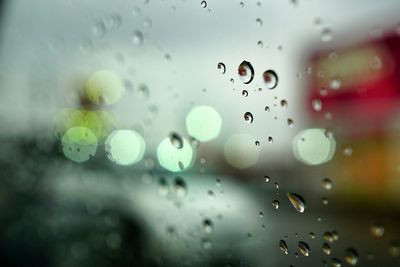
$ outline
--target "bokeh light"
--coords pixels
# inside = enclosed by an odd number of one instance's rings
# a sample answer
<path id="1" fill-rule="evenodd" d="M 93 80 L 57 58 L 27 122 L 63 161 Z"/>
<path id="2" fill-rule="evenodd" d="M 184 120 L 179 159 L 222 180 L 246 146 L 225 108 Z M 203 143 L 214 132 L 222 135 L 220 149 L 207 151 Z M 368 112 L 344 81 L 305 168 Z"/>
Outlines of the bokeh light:
<path id="1" fill-rule="evenodd" d="M 190 111 L 186 117 L 186 127 L 189 134 L 196 139 L 202 142 L 210 141 L 218 137 L 220 133 L 222 126 L 222 119 L 218 112 L 214 108 L 210 106 L 197 106 Z"/>
<path id="2" fill-rule="evenodd" d="M 113 162 L 120 165 L 131 165 L 141 161 L 145 152 L 145 143 L 141 135 L 135 131 L 131 130 L 114 130 L 108 137 L 105 142 L 105 147 L 107 154 L 108 159 Z"/>

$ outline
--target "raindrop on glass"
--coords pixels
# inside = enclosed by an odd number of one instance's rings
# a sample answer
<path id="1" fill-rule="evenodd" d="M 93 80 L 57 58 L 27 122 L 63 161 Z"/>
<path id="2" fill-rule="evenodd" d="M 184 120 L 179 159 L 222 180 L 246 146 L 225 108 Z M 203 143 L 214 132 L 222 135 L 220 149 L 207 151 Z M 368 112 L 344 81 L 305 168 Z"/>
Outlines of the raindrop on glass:
<path id="1" fill-rule="evenodd" d="M 329 85 L 331 89 L 336 90 L 340 89 L 340 88 L 342 84 L 341 80 L 337 78 L 333 78 L 332 80 L 331 78 Z"/>
<path id="2" fill-rule="evenodd" d="M 250 112 L 246 112 L 244 115 L 244 118 L 246 122 L 251 123 L 253 122 L 253 116 Z"/>
<path id="3" fill-rule="evenodd" d="M 278 77 L 274 70 L 268 70 L 263 73 L 263 78 L 264 82 L 268 89 L 273 89 L 277 86 L 278 82 Z"/>
<path id="4" fill-rule="evenodd" d="M 292 119 L 288 118 L 287 121 L 287 123 L 289 127 L 293 127 L 294 125 L 294 121 Z"/>
<path id="5" fill-rule="evenodd" d="M 176 132 L 172 132 L 171 134 L 170 132 L 169 138 L 171 143 L 175 148 L 180 149 L 183 147 L 183 140 L 181 136 L 177 133 Z"/>
<path id="6" fill-rule="evenodd" d="M 343 155 L 348 157 L 352 155 L 353 151 L 352 152 L 352 147 L 348 146 L 346 146 L 343 151 Z"/>
<path id="7" fill-rule="evenodd" d="M 265 106 L 265 111 L 269 112 L 270 110 L 269 106 Z"/>
<path id="8" fill-rule="evenodd" d="M 174 183 L 173 188 L 177 196 L 182 197 L 186 196 L 188 190 L 187 187 L 186 182 L 180 177 L 176 177 L 174 181 Z"/>
<path id="9" fill-rule="evenodd" d="M 272 144 L 273 143 L 273 139 L 270 135 L 268 138 L 268 142 Z"/>
<path id="10" fill-rule="evenodd" d="M 381 238 L 384 234 L 385 230 L 383 226 L 382 225 L 378 223 L 374 223 L 371 227 L 370 231 L 372 236 L 377 238 Z"/>
<path id="11" fill-rule="evenodd" d="M 332 263 L 332 267 L 341 267 L 342 265 L 340 260 L 336 258 L 332 258 L 331 263 Z"/>
<path id="12" fill-rule="evenodd" d="M 264 176 L 264 181 L 268 183 L 270 181 L 270 177 L 268 176 Z"/>
<path id="13" fill-rule="evenodd" d="M 253 80 L 254 76 L 254 70 L 252 65 L 248 61 L 244 61 L 239 65 L 238 70 L 238 74 L 241 80 L 244 84 L 248 84 Z"/>
<path id="14" fill-rule="evenodd" d="M 326 190 L 331 190 L 332 188 L 332 181 L 328 178 L 323 178 L 322 183 L 322 187 Z"/>
<path id="15" fill-rule="evenodd" d="M 305 209 L 306 208 L 304 199 L 301 196 L 294 193 L 288 193 L 287 196 L 290 202 L 297 212 L 304 213 Z"/>
<path id="16" fill-rule="evenodd" d="M 389 253 L 392 257 L 397 258 L 400 256 L 400 247 L 399 243 L 395 241 L 391 241 L 389 245 Z"/>
<path id="17" fill-rule="evenodd" d="M 329 244 L 325 243 L 323 243 L 322 248 L 322 250 L 324 254 L 329 256 L 331 253 L 331 248 Z"/>
<path id="18" fill-rule="evenodd" d="M 350 265 L 353 266 L 355 266 L 357 263 L 359 259 L 359 256 L 357 252 L 354 248 L 347 248 L 345 254 L 345 262 Z"/>
<path id="19" fill-rule="evenodd" d="M 312 107 L 314 110 L 318 112 L 321 111 L 322 107 L 322 103 L 320 99 L 315 99 L 313 100 L 312 101 Z"/>
<path id="20" fill-rule="evenodd" d="M 207 2 L 206 1 L 202 1 L 201 3 L 201 7 L 204 8 L 208 7 L 207 6 Z"/>
<path id="21" fill-rule="evenodd" d="M 224 63 L 221 62 L 217 64 L 217 67 L 221 74 L 225 74 L 226 70 L 226 67 Z"/>
<path id="22" fill-rule="evenodd" d="M 257 26 L 262 26 L 263 24 L 263 22 L 261 18 L 257 18 L 256 21 Z"/>
<path id="23" fill-rule="evenodd" d="M 255 141 L 255 145 L 258 146 L 260 146 L 260 142 L 259 141 Z"/>
<path id="24" fill-rule="evenodd" d="M 242 92 L 242 96 L 247 97 L 248 95 L 248 91 L 247 90 L 243 90 Z"/>
<path id="25" fill-rule="evenodd" d="M 284 240 L 280 240 L 279 243 L 279 245 L 280 251 L 287 255 L 289 252 L 286 242 Z"/>
<path id="26" fill-rule="evenodd" d="M 323 239 L 328 242 L 331 243 L 333 243 L 334 239 L 332 233 L 328 231 L 327 231 L 323 233 Z"/>
<path id="27" fill-rule="evenodd" d="M 329 28 L 324 28 L 321 32 L 321 33 L 320 37 L 323 42 L 328 42 L 332 40 L 333 38 L 333 33 L 331 29 Z"/>
<path id="28" fill-rule="evenodd" d="M 211 220 L 209 219 L 204 219 L 202 223 L 203 229 L 203 231 L 207 234 L 208 234 L 212 233 L 213 229 L 213 224 Z"/>
<path id="29" fill-rule="evenodd" d="M 277 200 L 273 200 L 272 203 L 272 205 L 275 210 L 279 209 L 279 201 Z"/>
<path id="30" fill-rule="evenodd" d="M 280 101 L 280 103 L 281 107 L 286 109 L 288 105 L 287 101 L 283 99 L 283 100 Z"/>
<path id="31" fill-rule="evenodd" d="M 310 249 L 307 243 L 303 242 L 304 241 L 299 241 L 298 244 L 298 249 L 300 253 L 304 256 L 309 256 L 310 254 Z"/>
<path id="32" fill-rule="evenodd" d="M 132 40 L 133 44 L 137 46 L 141 46 L 143 43 L 143 39 L 144 39 L 143 35 L 141 31 L 136 30 L 136 31 L 133 32 L 132 36 Z"/>

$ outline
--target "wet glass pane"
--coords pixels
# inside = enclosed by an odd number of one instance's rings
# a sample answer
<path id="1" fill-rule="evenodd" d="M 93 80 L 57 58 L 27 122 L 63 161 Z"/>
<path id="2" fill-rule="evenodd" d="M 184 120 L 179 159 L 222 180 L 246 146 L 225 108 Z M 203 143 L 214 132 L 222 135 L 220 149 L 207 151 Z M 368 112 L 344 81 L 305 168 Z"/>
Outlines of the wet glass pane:
<path id="1" fill-rule="evenodd" d="M 215 0 L 67 0 L 63 1 L 43 0 L 1 0 L 0 8 L 0 266 L 50 266 L 54 267 L 89 266 L 230 266 L 400 266 L 400 32 L 400 1 L 252 0 L 245 1 Z"/>

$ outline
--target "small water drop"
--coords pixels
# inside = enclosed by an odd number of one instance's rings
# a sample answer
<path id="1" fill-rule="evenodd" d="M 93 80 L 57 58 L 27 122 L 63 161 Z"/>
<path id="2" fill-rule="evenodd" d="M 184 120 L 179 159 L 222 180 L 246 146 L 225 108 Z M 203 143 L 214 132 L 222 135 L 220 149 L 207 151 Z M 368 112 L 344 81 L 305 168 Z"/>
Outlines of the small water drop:
<path id="1" fill-rule="evenodd" d="M 146 18 L 143 20 L 143 24 L 144 28 L 150 28 L 152 25 L 152 20 L 150 18 Z"/>
<path id="2" fill-rule="evenodd" d="M 273 137 L 269 136 L 268 139 L 268 141 L 271 145 L 273 142 Z"/>
<path id="3" fill-rule="evenodd" d="M 332 188 L 332 181 L 328 178 L 323 178 L 322 183 L 322 187 L 326 190 L 331 190 Z"/>
<path id="4" fill-rule="evenodd" d="M 288 253 L 289 255 L 289 251 L 286 243 L 284 240 L 280 240 L 279 243 L 279 245 L 280 251 L 287 255 Z"/>
<path id="5" fill-rule="evenodd" d="M 212 233 L 213 229 L 213 222 L 209 219 L 204 219 L 202 223 L 203 229 L 203 231 L 207 234 L 208 234 Z"/>
<path id="6" fill-rule="evenodd" d="M 315 239 L 315 234 L 312 232 L 309 233 L 311 239 Z"/>
<path id="7" fill-rule="evenodd" d="M 259 217 L 261 218 L 265 217 L 264 216 L 263 212 L 259 212 Z"/>
<path id="8" fill-rule="evenodd" d="M 307 243 L 303 242 L 304 241 L 299 241 L 298 244 L 298 249 L 300 253 L 304 256 L 309 256 L 310 254 L 310 249 Z"/>
<path id="9" fill-rule="evenodd" d="M 244 84 L 248 84 L 253 80 L 254 76 L 254 71 L 253 67 L 250 62 L 246 61 L 244 61 L 239 65 L 238 69 L 238 73 L 241 80 Z"/>
<path id="10" fill-rule="evenodd" d="M 270 110 L 269 106 L 265 106 L 265 111 L 269 112 Z"/>
<path id="11" fill-rule="evenodd" d="M 263 43 L 260 39 L 257 43 L 258 47 L 261 48 L 263 47 Z"/>
<path id="12" fill-rule="evenodd" d="M 137 46 L 141 46 L 143 43 L 143 39 L 144 39 L 143 35 L 141 31 L 135 30 L 137 31 L 134 31 L 131 38 L 134 45 Z"/>
<path id="13" fill-rule="evenodd" d="M 163 177 L 160 177 L 158 182 L 159 186 L 158 190 L 159 192 L 162 196 L 166 196 L 168 193 L 168 184 L 167 180 Z"/>
<path id="14" fill-rule="evenodd" d="M 256 21 L 257 26 L 262 26 L 263 24 L 263 22 L 261 18 L 257 18 Z"/>
<path id="15" fill-rule="evenodd" d="M 322 198 L 322 202 L 324 205 L 328 205 L 328 199 L 325 197 Z"/>
<path id="16" fill-rule="evenodd" d="M 212 248 L 212 244 L 210 240 L 206 239 L 205 238 L 202 242 L 203 246 L 204 249 L 208 250 Z"/>
<path id="17" fill-rule="evenodd" d="M 258 146 L 260 146 L 260 142 L 259 141 L 255 141 L 255 145 Z"/>
<path id="18" fill-rule="evenodd" d="M 133 17 L 139 17 L 141 13 L 141 11 L 139 7 L 135 7 L 133 8 L 131 13 Z"/>
<path id="19" fill-rule="evenodd" d="M 239 4 L 242 9 L 244 6 L 244 2 L 240 2 Z"/>
<path id="20" fill-rule="evenodd" d="M 202 1 L 201 3 L 201 7 L 204 8 L 208 7 L 207 6 L 207 2 L 206 1 Z"/>
<path id="21" fill-rule="evenodd" d="M 384 234 L 385 230 L 383 226 L 382 225 L 378 223 L 375 223 L 371 226 L 370 231 L 372 236 L 377 238 L 381 238 Z"/>
<path id="22" fill-rule="evenodd" d="M 400 247 L 399 243 L 395 241 L 391 241 L 389 245 L 389 253 L 392 257 L 397 258 L 400 256 Z"/>
<path id="23" fill-rule="evenodd" d="M 217 67 L 219 71 L 221 74 L 225 74 L 226 70 L 226 67 L 224 63 L 221 62 L 217 64 Z"/>
<path id="24" fill-rule="evenodd" d="M 279 204 L 280 204 L 278 200 L 273 200 L 272 203 L 273 208 L 276 210 L 280 209 L 279 208 Z"/>
<path id="25" fill-rule="evenodd" d="M 322 248 L 322 250 L 324 254 L 329 256 L 331 253 L 332 252 L 331 249 L 330 245 L 326 243 L 323 243 Z"/>
<path id="26" fill-rule="evenodd" d="M 171 134 L 170 132 L 169 138 L 171 143 L 174 147 L 178 149 L 182 149 L 183 147 L 183 140 L 181 136 L 177 133 L 176 132 L 172 132 Z"/>
<path id="27" fill-rule="evenodd" d="M 100 20 L 96 22 L 92 29 L 93 34 L 98 37 L 103 37 L 106 33 L 106 28 L 105 24 L 103 20 Z"/>
<path id="28" fill-rule="evenodd" d="M 174 183 L 173 188 L 175 192 L 178 197 L 182 197 L 186 196 L 188 190 L 187 187 L 186 182 L 180 177 L 176 177 L 174 181 Z"/>
<path id="29" fill-rule="evenodd" d="M 288 193 L 287 196 L 290 202 L 295 209 L 297 211 L 301 213 L 305 213 L 304 212 L 306 208 L 305 202 L 303 198 L 301 196 L 294 193 Z"/>
<path id="30" fill-rule="evenodd" d="M 328 242 L 331 243 L 333 243 L 334 239 L 332 233 L 328 231 L 327 231 L 323 233 L 323 239 Z"/>
<path id="31" fill-rule="evenodd" d="M 253 117 L 252 113 L 248 112 L 247 111 L 244 115 L 244 118 L 246 122 L 251 123 L 253 122 Z"/>
<path id="32" fill-rule="evenodd" d="M 339 240 L 339 236 L 338 232 L 334 230 L 333 232 L 332 230 L 332 236 L 334 241 L 338 241 Z"/>
<path id="33" fill-rule="evenodd" d="M 332 266 L 333 267 L 341 267 L 342 265 L 340 260 L 336 258 L 332 258 L 331 262 Z"/>
<path id="34" fill-rule="evenodd" d="M 248 95 L 248 91 L 247 90 L 243 90 L 242 92 L 242 96 L 247 97 Z"/>
<path id="35" fill-rule="evenodd" d="M 337 78 L 333 78 L 332 80 L 331 78 L 329 85 L 331 89 L 336 90 L 340 89 L 340 88 L 342 84 L 341 80 Z"/>
<path id="36" fill-rule="evenodd" d="M 349 265 L 354 266 L 356 265 L 359 259 L 359 256 L 357 252 L 354 248 L 347 248 L 345 254 L 345 260 Z"/>
<path id="37" fill-rule="evenodd" d="M 333 33 L 331 29 L 329 28 L 324 28 L 321 32 L 320 38 L 321 36 L 321 41 L 326 42 L 328 42 L 332 40 L 333 38 Z"/>
<path id="38" fill-rule="evenodd" d="M 316 111 L 318 112 L 321 111 L 322 107 L 322 103 L 320 99 L 313 99 L 312 102 L 312 108 Z"/>
<path id="39" fill-rule="evenodd" d="M 270 177 L 268 176 L 264 176 L 264 181 L 268 183 L 270 181 Z"/>
<path id="40" fill-rule="evenodd" d="M 268 89 L 273 89 L 277 86 L 278 82 L 278 77 L 274 70 L 268 70 L 263 73 L 263 78 L 264 82 Z"/>
<path id="41" fill-rule="evenodd" d="M 353 151 L 352 152 L 352 147 L 348 146 L 346 146 L 343 150 L 343 155 L 349 157 L 352 155 Z"/>
<path id="42" fill-rule="evenodd" d="M 287 121 L 287 123 L 289 127 L 293 127 L 294 125 L 294 121 L 290 118 L 288 118 Z"/>

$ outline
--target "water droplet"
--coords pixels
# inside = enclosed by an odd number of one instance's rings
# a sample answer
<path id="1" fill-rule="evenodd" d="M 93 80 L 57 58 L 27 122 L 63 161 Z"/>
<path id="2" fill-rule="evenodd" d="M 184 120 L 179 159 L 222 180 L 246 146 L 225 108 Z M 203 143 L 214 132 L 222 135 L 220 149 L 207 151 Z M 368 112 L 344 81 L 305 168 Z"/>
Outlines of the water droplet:
<path id="1" fill-rule="evenodd" d="M 283 99 L 283 100 L 280 101 L 280 104 L 282 108 L 286 109 L 288 106 L 288 105 L 287 101 Z"/>
<path id="2" fill-rule="evenodd" d="M 133 11 L 131 12 L 133 17 L 137 17 L 140 16 L 141 12 L 140 8 L 139 7 L 135 7 L 131 10 Z"/>
<path id="3" fill-rule="evenodd" d="M 321 41 L 326 42 L 328 42 L 332 40 L 333 38 L 333 33 L 331 29 L 329 28 L 324 28 L 321 32 L 320 38 L 321 36 Z"/>
<path id="4" fill-rule="evenodd" d="M 279 209 L 279 201 L 277 200 L 273 200 L 272 203 L 272 205 L 275 210 Z"/>
<path id="5" fill-rule="evenodd" d="M 175 148 L 179 149 L 183 148 L 183 140 L 181 136 L 177 133 L 175 132 L 171 132 L 173 133 L 170 133 L 169 137 L 170 141 Z"/>
<path id="6" fill-rule="evenodd" d="M 389 245 L 389 253 L 392 257 L 397 258 L 400 256 L 400 247 L 399 243 L 395 241 L 391 241 Z"/>
<path id="7" fill-rule="evenodd" d="M 287 121 L 287 123 L 289 127 L 293 127 L 294 125 L 294 121 L 290 118 L 288 118 Z"/>
<path id="8" fill-rule="evenodd" d="M 328 199 L 325 197 L 322 198 L 322 202 L 324 205 L 328 205 Z"/>
<path id="9" fill-rule="evenodd" d="M 260 39 L 257 43 L 258 47 L 262 48 L 263 47 L 263 43 Z"/>
<path id="10" fill-rule="evenodd" d="M 323 239 L 328 242 L 331 243 L 333 243 L 334 239 L 332 233 L 328 231 L 327 231 L 323 233 Z"/>
<path id="11" fill-rule="evenodd" d="M 133 32 L 132 36 L 132 40 L 133 44 L 137 46 L 141 46 L 143 43 L 143 39 L 144 39 L 143 35 L 141 31 L 136 30 L 136 31 Z"/>
<path id="12" fill-rule="evenodd" d="M 160 177 L 159 180 L 159 186 L 158 190 L 159 192 L 162 196 L 166 196 L 168 193 L 168 184 L 167 180 L 163 177 Z"/>
<path id="13" fill-rule="evenodd" d="M 244 2 L 240 2 L 239 4 L 242 9 L 244 6 Z"/>
<path id="14" fill-rule="evenodd" d="M 270 177 L 268 176 L 264 176 L 264 181 L 268 183 L 270 181 Z"/>
<path id="15" fill-rule="evenodd" d="M 269 112 L 270 110 L 269 106 L 265 106 L 265 111 Z"/>
<path id="16" fill-rule="evenodd" d="M 213 224 L 211 220 L 209 219 L 205 219 L 202 224 L 203 226 L 203 231 L 207 234 L 208 234 L 212 233 L 213 229 Z"/>
<path id="17" fill-rule="evenodd" d="M 322 103 L 320 99 L 315 99 L 313 100 L 312 101 L 312 107 L 314 110 L 318 112 L 321 111 L 322 107 Z"/>
<path id="18" fill-rule="evenodd" d="M 255 145 L 258 146 L 260 146 L 260 142 L 259 141 L 255 141 Z"/>
<path id="19" fill-rule="evenodd" d="M 274 184 L 276 189 L 278 190 L 279 189 L 279 185 L 276 181 Z"/>
<path id="20" fill-rule="evenodd" d="M 279 243 L 279 245 L 280 251 L 287 255 L 288 253 L 289 255 L 289 251 L 286 243 L 284 240 L 280 240 Z"/>
<path id="21" fill-rule="evenodd" d="M 182 197 L 186 196 L 188 190 L 187 187 L 186 182 L 180 177 L 176 177 L 174 181 L 174 183 L 173 188 L 175 192 L 178 197 Z"/>
<path id="22" fill-rule="evenodd" d="M 377 238 L 381 238 L 384 234 L 385 230 L 383 226 L 382 225 L 378 223 L 374 223 L 371 227 L 370 231 L 372 236 Z"/>
<path id="23" fill-rule="evenodd" d="M 226 67 L 224 63 L 221 62 L 217 64 L 217 67 L 219 71 L 221 74 L 225 74 L 226 70 Z"/>
<path id="24" fill-rule="evenodd" d="M 241 80 L 244 84 L 248 84 L 253 80 L 254 76 L 254 71 L 253 67 L 250 62 L 246 61 L 244 61 L 239 65 L 238 69 L 238 73 Z"/>
<path id="25" fill-rule="evenodd" d="M 150 18 L 146 18 L 143 20 L 143 24 L 144 28 L 150 28 L 152 25 L 152 20 Z"/>
<path id="26" fill-rule="evenodd" d="M 328 178 L 323 178 L 322 183 L 322 187 L 326 190 L 331 190 L 332 188 L 332 181 Z"/>
<path id="27" fill-rule="evenodd" d="M 309 233 L 311 239 L 315 239 L 315 234 L 312 232 Z"/>
<path id="28" fill-rule="evenodd" d="M 348 157 L 352 155 L 353 151 L 352 152 L 352 147 L 348 146 L 346 146 L 343 151 L 343 155 Z"/>
<path id="29" fill-rule="evenodd" d="M 342 265 L 340 260 L 336 258 L 332 258 L 331 263 L 332 263 L 332 267 L 341 267 L 341 265 Z"/>
<path id="30" fill-rule="evenodd" d="M 206 239 L 204 239 L 202 243 L 203 244 L 203 248 L 207 250 L 211 249 L 212 248 L 212 244 L 210 240 Z"/>
<path id="31" fill-rule="evenodd" d="M 273 143 L 273 139 L 270 135 L 268 138 L 268 142 L 272 144 Z"/>
<path id="32" fill-rule="evenodd" d="M 304 241 L 299 241 L 298 244 L 298 249 L 300 253 L 304 256 L 309 256 L 310 254 L 310 249 L 307 243 L 303 242 Z"/>
<path id="33" fill-rule="evenodd" d="M 356 265 L 359 259 L 359 256 L 357 252 L 354 248 L 347 248 L 345 254 L 345 260 L 349 265 L 354 266 Z"/>
<path id="34" fill-rule="evenodd" d="M 329 244 L 325 243 L 323 243 L 322 248 L 323 253 L 326 255 L 330 255 L 331 253 L 331 248 Z"/>
<path id="35" fill-rule="evenodd" d="M 242 96 L 247 97 L 248 95 L 248 91 L 247 90 L 243 90 L 242 92 Z"/>
<path id="36" fill-rule="evenodd" d="M 263 78 L 264 82 L 268 89 L 273 89 L 277 86 L 278 82 L 278 77 L 274 70 L 268 70 L 263 73 Z"/>
<path id="37" fill-rule="evenodd" d="M 93 34 L 98 37 L 103 37 L 106 33 L 106 28 L 105 24 L 103 20 L 100 20 L 96 22 L 92 29 Z"/>
<path id="38" fill-rule="evenodd" d="M 251 123 L 253 122 L 253 116 L 250 112 L 246 112 L 244 115 L 244 118 L 246 122 Z"/>
<path id="39" fill-rule="evenodd" d="M 257 18 L 256 21 L 257 26 L 262 26 L 263 24 L 263 22 L 261 18 Z"/>
<path id="40" fill-rule="evenodd" d="M 201 3 L 201 7 L 204 8 L 208 7 L 207 6 L 207 2 L 206 1 L 202 1 Z"/>
<path id="41" fill-rule="evenodd" d="M 339 236 L 338 232 L 334 230 L 333 232 L 332 230 L 332 236 L 334 241 L 338 241 L 339 240 Z"/>
<path id="42" fill-rule="evenodd" d="M 305 207 L 305 202 L 303 198 L 301 196 L 294 193 L 288 193 L 287 196 L 290 202 L 297 212 L 303 213 L 305 211 L 306 205 Z"/>
<path id="43" fill-rule="evenodd" d="M 332 80 L 331 78 L 329 85 L 331 89 L 336 90 L 340 89 L 340 88 L 342 84 L 341 80 L 337 78 L 333 78 Z"/>
<path id="44" fill-rule="evenodd" d="M 261 218 L 265 217 L 264 216 L 263 212 L 259 212 L 259 217 Z"/>

